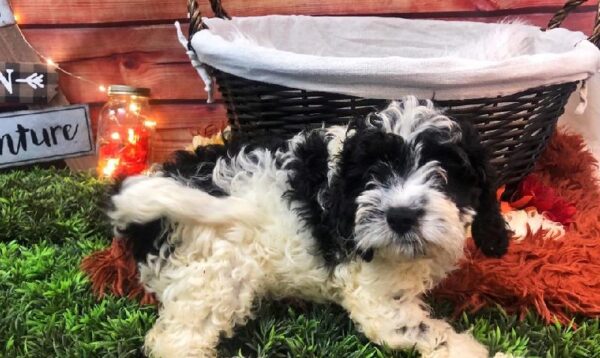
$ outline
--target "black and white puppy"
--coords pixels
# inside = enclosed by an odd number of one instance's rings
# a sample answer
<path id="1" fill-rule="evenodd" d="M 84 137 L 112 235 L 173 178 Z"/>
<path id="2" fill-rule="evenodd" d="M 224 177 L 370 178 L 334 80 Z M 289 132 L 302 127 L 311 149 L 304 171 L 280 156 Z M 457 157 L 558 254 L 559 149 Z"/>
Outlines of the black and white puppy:
<path id="1" fill-rule="evenodd" d="M 502 256 L 508 247 L 508 234 L 495 197 L 494 176 L 476 132 L 470 124 L 453 121 L 434 108 L 431 102 L 420 103 L 411 96 L 352 124 L 304 132 L 285 142 L 235 148 L 231 145 L 200 148 L 194 153 L 179 153 L 177 159 L 152 175 L 127 179 L 118 194 L 111 198 L 115 208 L 110 214 L 118 235 L 131 241 L 144 285 L 156 295 L 161 304 L 158 320 L 146 337 L 145 348 L 152 357 L 214 357 L 220 334 L 231 335 L 234 327 L 245 323 L 252 315 L 256 301 L 268 297 L 295 297 L 318 301 L 332 301 L 341 304 L 370 340 L 398 349 L 415 347 L 426 357 L 487 357 L 488 351 L 468 333 L 456 333 L 447 322 L 431 318 L 420 296 L 449 274 L 463 255 L 466 234 L 470 227 L 477 246 L 488 256 Z"/>

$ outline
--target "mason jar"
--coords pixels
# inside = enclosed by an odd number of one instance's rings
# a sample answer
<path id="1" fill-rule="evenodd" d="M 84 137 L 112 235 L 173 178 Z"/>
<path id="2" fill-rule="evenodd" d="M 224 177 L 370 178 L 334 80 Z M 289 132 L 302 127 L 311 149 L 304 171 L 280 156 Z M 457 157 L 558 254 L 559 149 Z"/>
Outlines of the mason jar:
<path id="1" fill-rule="evenodd" d="M 108 88 L 108 100 L 101 110 L 98 121 L 97 138 L 97 147 L 98 161 L 97 172 L 99 177 L 108 178 L 124 177 L 141 173 L 149 167 L 149 162 L 155 123 L 150 112 L 149 100 L 150 92 L 149 88 L 141 88 L 119 85 L 113 85 Z"/>

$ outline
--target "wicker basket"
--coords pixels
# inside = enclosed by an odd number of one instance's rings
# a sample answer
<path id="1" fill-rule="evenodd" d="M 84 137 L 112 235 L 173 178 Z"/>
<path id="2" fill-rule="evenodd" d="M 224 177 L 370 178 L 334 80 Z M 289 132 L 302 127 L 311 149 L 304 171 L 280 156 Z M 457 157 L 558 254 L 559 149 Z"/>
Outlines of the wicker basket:
<path id="1" fill-rule="evenodd" d="M 498 172 L 500 182 L 507 185 L 516 184 L 531 171 L 550 137 L 570 95 L 578 87 L 576 82 L 535 88 L 505 96 L 465 100 L 433 101 L 439 106 L 445 108 L 448 115 L 454 118 L 467 118 L 475 124 Z M 302 90 L 245 79 L 214 69 L 209 69 L 215 78 L 227 107 L 227 113 L 233 135 L 245 137 L 274 136 L 290 137 L 306 128 L 345 123 L 358 115 L 364 115 L 386 104 L 386 100 L 359 98 L 346 95 Z M 207 28 L 203 22 L 197 0 L 189 0 L 190 24 L 189 40 L 196 32 Z M 548 28 L 557 28 L 571 11 L 586 0 L 569 0 L 554 16 L 549 23 Z M 226 19 L 230 18 L 219 0 L 209 0 L 215 16 Z M 598 46 L 600 41 L 600 7 L 598 17 L 590 40 Z"/>

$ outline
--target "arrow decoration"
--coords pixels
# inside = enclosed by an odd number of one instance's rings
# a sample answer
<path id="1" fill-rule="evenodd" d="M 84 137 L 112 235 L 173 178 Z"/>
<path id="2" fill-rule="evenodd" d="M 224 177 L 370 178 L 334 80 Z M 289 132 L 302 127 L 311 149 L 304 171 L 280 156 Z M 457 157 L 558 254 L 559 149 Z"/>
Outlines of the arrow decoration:
<path id="1" fill-rule="evenodd" d="M 46 104 L 56 95 L 58 86 L 58 76 L 54 68 L 45 64 L 33 63 L 12 63 L 0 62 L 0 103 L 21 104 Z"/>
<path id="2" fill-rule="evenodd" d="M 44 76 L 43 74 L 34 73 L 24 79 L 18 79 L 14 82 L 21 83 L 25 83 L 27 84 L 34 89 L 40 88 L 44 88 L 44 86 L 43 82 Z"/>

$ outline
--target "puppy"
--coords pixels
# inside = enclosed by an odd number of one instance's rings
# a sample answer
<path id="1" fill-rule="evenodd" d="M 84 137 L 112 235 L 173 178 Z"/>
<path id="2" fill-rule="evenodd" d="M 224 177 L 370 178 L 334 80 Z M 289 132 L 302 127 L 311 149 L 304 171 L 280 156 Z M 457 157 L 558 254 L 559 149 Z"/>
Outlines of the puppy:
<path id="1" fill-rule="evenodd" d="M 390 104 L 388 108 L 347 125 L 302 132 L 288 141 L 254 143 L 243 147 L 232 144 L 200 148 L 194 153 L 179 152 L 176 159 L 151 176 L 129 178 L 112 200 L 114 208 L 110 214 L 117 235 L 130 241 L 138 264 L 142 283 L 161 301 L 158 320 L 145 338 L 146 353 L 156 357 L 215 357 L 220 334 L 231 336 L 234 328 L 252 318 L 256 302 L 264 298 L 296 297 L 319 302 L 331 301 L 342 305 L 370 341 L 397 349 L 416 347 L 424 357 L 487 357 L 488 351 L 468 333 L 456 333 L 447 322 L 432 318 L 420 296 L 444 278 L 463 255 L 466 233 L 470 227 L 475 243 L 486 255 L 499 257 L 507 250 L 508 234 L 495 197 L 494 175 L 475 129 L 468 123 L 450 120 L 428 102 L 420 103 L 414 96 Z"/>

